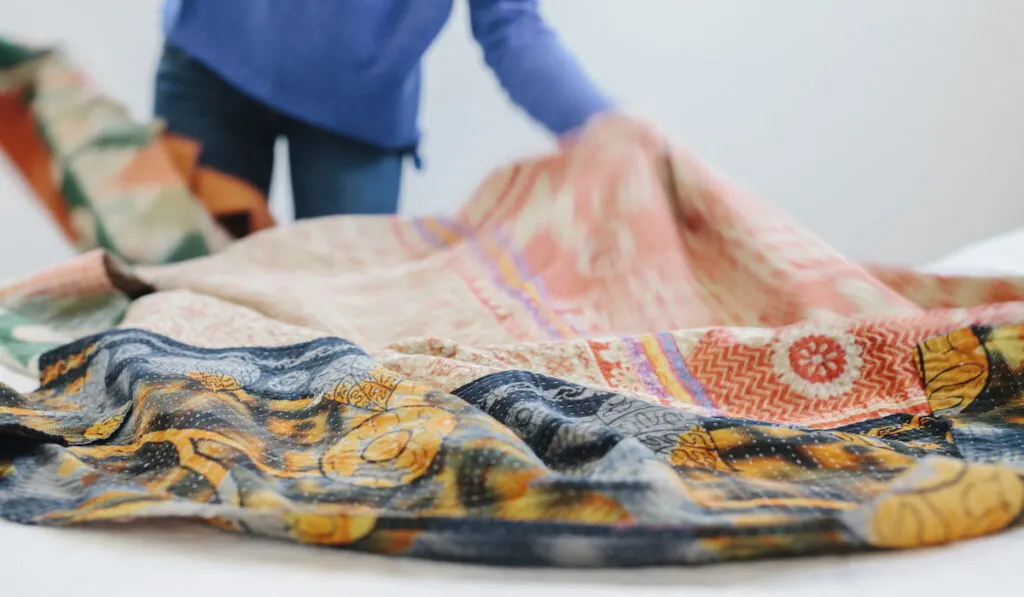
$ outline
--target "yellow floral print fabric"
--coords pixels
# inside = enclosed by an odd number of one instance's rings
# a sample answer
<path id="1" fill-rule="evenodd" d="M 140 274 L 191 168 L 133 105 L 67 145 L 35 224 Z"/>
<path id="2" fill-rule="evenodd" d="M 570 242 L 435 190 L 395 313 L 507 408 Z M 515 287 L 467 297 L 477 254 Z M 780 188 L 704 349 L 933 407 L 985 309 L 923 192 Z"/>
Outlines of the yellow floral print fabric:
<path id="1" fill-rule="evenodd" d="M 1023 460 L 1021 327 L 963 329 L 925 341 L 916 349 L 921 377 L 936 411 L 927 417 L 896 415 L 832 429 L 814 429 L 724 417 L 663 405 L 522 370 L 484 376 L 448 394 L 382 368 L 357 346 L 335 338 L 273 348 L 202 349 L 139 330 L 115 331 L 84 339 L 43 357 L 41 389 L 24 397 L 9 391 L 0 407 L 0 515 L 18 522 L 53 525 L 159 517 L 198 518 L 226 530 L 383 553 L 507 564 L 653 565 L 872 548 L 908 548 L 940 544 L 995 532 L 1016 523 L 1024 507 L 1024 489 L 1017 464 Z"/>

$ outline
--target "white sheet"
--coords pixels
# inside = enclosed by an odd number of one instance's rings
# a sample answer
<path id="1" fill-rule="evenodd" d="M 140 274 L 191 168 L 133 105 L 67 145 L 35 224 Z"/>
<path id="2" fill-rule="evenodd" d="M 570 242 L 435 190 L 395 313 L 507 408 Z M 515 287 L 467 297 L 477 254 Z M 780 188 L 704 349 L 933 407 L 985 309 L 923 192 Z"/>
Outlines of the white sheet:
<path id="1" fill-rule="evenodd" d="M 0 589 L 6 595 L 36 596 L 78 593 L 80 597 L 242 595 L 248 597 L 271 595 L 349 596 L 380 595 L 556 597 L 577 592 L 586 597 L 669 595 L 785 595 L 789 597 L 818 597 L 830 595 L 982 594 L 1017 585 L 1021 578 L 1020 553 L 1024 552 L 1024 530 L 934 550 L 726 565 L 693 569 L 605 571 L 511 570 L 397 560 L 234 536 L 191 525 L 169 524 L 163 527 L 108 529 L 44 529 L 0 523 L 0 560 L 6 573 Z M 926 268 L 941 273 L 1024 273 L 1024 235 L 1022 231 L 972 246 Z M 0 368 L 0 380 L 19 389 L 30 389 L 33 381 Z"/>
<path id="2" fill-rule="evenodd" d="M 933 550 L 836 558 L 811 558 L 686 569 L 607 571 L 511 570 L 401 560 L 243 538 L 178 524 L 164 529 L 121 530 L 44 529 L 1 524 L 4 576 L 2 584 L 5 596 L 74 595 L 83 597 L 244 596 L 323 596 L 382 597 L 400 595 L 439 597 L 558 597 L 575 594 L 585 597 L 669 595 L 691 597 L 746 594 L 796 597 L 902 595 L 978 595 L 1018 585 L 1021 574 L 1019 549 L 1024 548 L 1024 533 L 1019 532 Z"/>
<path id="3" fill-rule="evenodd" d="M 971 275 L 1001 275 L 1024 276 L 1024 228 L 1022 228 L 969 245 L 934 263 L 921 268 L 925 271 L 942 274 Z"/>

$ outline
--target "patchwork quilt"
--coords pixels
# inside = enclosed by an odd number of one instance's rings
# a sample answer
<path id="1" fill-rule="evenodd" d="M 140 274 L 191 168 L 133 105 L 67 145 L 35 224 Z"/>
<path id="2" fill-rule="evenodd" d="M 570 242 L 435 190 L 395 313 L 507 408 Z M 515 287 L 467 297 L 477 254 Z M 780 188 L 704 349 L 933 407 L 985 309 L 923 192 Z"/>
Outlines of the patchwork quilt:
<path id="1" fill-rule="evenodd" d="M 96 92 L 66 57 L 0 44 L 0 143 L 62 229 L 85 252 L 79 259 L 0 289 L 0 348 L 7 364 L 40 376 L 40 389 L 25 395 L 0 386 L 0 517 L 25 524 L 59 525 L 175 518 L 198 520 L 228 531 L 385 554 L 507 565 L 624 566 L 696 564 L 738 559 L 931 546 L 1002 531 L 1019 524 L 1024 505 L 1024 287 L 1020 280 L 940 277 L 852 263 L 776 209 L 720 178 L 655 130 L 626 118 L 602 118 L 560 153 L 524 159 L 494 170 L 453 217 L 337 217 L 278 227 L 254 215 L 253 234 L 233 243 L 214 206 L 238 188 L 230 180 L 205 197 L 194 176 L 203 166 L 181 159 L 156 126 L 139 126 Z"/>

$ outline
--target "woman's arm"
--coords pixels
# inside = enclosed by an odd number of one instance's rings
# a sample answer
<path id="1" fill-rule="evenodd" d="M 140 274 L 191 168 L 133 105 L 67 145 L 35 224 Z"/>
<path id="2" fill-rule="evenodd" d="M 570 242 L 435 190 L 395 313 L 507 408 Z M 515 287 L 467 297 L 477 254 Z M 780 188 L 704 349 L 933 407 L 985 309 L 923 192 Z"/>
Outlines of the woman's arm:
<path id="1" fill-rule="evenodd" d="M 561 136 L 582 126 L 593 116 L 609 109 L 612 103 L 593 83 L 570 52 L 566 49 L 540 15 L 537 0 L 470 0 L 471 26 L 474 37 L 483 49 L 485 60 L 513 101 L 556 135 Z"/>

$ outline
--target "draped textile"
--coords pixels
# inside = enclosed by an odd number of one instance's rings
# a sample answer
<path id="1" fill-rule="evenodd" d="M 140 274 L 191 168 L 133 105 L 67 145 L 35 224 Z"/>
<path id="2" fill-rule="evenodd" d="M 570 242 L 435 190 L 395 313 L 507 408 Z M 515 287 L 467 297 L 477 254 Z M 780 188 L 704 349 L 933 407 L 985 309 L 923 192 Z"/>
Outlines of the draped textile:
<path id="1" fill-rule="evenodd" d="M 493 171 L 453 217 L 338 217 L 267 229 L 221 249 L 216 243 L 175 264 L 176 251 L 128 250 L 126 222 L 94 209 L 94 252 L 0 290 L 0 342 L 11 363 L 39 374 L 41 388 L 26 395 L 0 388 L 0 517 L 28 524 L 60 525 L 159 518 L 199 519 L 229 531 L 387 554 L 511 565 L 621 566 L 701 563 L 746 558 L 935 545 L 1001 531 L 1017 524 L 1024 507 L 1021 375 L 1024 371 L 1024 305 L 1020 280 L 940 277 L 852 263 L 777 210 L 724 181 L 655 131 L 626 118 L 605 118 L 560 153 L 520 160 Z M 128 201 L 171 209 L 194 222 L 175 230 L 215 237 L 214 225 L 177 171 L 162 169 Z M 121 187 L 99 184 L 134 168 L 156 172 L 136 158 L 161 143 L 152 137 L 107 170 L 90 166 L 91 143 L 60 163 L 77 164 L 90 206 L 103 205 Z"/>

